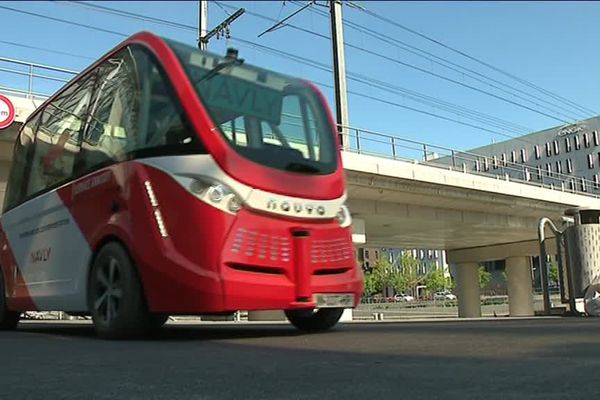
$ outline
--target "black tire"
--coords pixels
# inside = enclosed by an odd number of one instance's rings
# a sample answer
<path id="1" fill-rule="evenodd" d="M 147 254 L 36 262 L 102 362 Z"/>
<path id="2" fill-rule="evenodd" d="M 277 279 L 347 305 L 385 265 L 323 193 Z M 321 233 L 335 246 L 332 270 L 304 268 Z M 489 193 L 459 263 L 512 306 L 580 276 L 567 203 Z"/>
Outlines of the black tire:
<path id="1" fill-rule="evenodd" d="M 311 332 L 325 331 L 335 326 L 341 317 L 344 310 L 343 308 L 324 308 L 317 310 L 286 310 L 285 314 L 290 323 L 300 330 Z"/>
<path id="2" fill-rule="evenodd" d="M 5 330 L 14 330 L 18 324 L 20 319 L 20 312 L 10 311 L 8 308 L 6 298 L 6 293 L 3 273 L 0 268 L 0 331 Z"/>
<path id="3" fill-rule="evenodd" d="M 148 311 L 141 283 L 135 266 L 123 246 L 114 241 L 103 246 L 97 254 L 91 267 L 90 275 L 88 283 L 88 307 L 92 317 L 96 331 L 99 337 L 106 339 L 120 339 L 134 337 L 146 333 L 149 329 L 152 318 Z"/>

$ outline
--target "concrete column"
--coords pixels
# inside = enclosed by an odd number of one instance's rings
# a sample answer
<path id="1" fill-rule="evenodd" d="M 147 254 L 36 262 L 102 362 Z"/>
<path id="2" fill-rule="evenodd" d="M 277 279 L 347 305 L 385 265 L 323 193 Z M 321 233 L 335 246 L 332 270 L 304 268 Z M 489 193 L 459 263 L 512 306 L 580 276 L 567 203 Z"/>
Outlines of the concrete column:
<path id="1" fill-rule="evenodd" d="M 460 318 L 474 318 L 481 317 L 480 291 L 479 280 L 479 263 L 460 263 L 456 269 L 456 286 L 458 305 L 458 313 Z"/>
<path id="2" fill-rule="evenodd" d="M 509 312 L 510 316 L 534 316 L 532 283 L 530 265 L 528 257 L 510 257 L 506 259 L 506 267 L 509 307 Z"/>

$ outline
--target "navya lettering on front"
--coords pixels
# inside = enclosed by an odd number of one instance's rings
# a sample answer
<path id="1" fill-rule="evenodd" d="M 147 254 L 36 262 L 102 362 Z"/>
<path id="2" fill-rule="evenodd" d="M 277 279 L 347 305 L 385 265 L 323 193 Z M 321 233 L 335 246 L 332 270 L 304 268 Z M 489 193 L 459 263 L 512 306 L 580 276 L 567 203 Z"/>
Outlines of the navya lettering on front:
<path id="1" fill-rule="evenodd" d="M 351 236 L 351 215 L 347 208 L 344 175 L 333 120 L 322 95 L 311 83 L 249 65 L 233 54 L 225 58 L 143 32 L 125 40 L 41 105 L 24 124 L 14 145 L 15 161 L 8 181 L 0 230 L 0 312 L 0 329 L 15 329 L 23 310 L 59 310 L 92 317 L 97 334 L 105 338 L 126 338 L 160 328 L 171 314 L 221 314 L 245 310 L 283 310 L 291 323 L 303 331 L 326 330 L 336 325 L 344 309 L 357 306 L 363 290 L 362 271 L 358 268 Z"/>

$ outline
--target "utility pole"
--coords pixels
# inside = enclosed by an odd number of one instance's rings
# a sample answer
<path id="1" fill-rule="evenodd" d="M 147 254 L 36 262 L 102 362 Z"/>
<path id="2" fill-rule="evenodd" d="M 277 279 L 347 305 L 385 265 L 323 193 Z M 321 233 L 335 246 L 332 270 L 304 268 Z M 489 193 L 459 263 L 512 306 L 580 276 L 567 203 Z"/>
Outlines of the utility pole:
<path id="1" fill-rule="evenodd" d="M 245 9 L 241 8 L 231 14 L 222 22 L 210 31 L 207 31 L 208 9 L 208 0 L 199 0 L 199 15 L 198 28 L 199 32 L 198 39 L 198 47 L 202 50 L 207 50 L 208 41 L 214 36 L 218 38 L 221 37 L 230 38 L 230 24 L 245 13 Z"/>
<path id="2" fill-rule="evenodd" d="M 342 148 L 347 148 L 348 144 L 348 132 L 347 128 L 349 124 L 348 113 L 346 76 L 344 49 L 342 10 L 342 2 L 339 0 L 330 0 L 331 30 L 334 77 L 336 112 L 336 121 L 339 134 L 339 142 Z"/>
<path id="3" fill-rule="evenodd" d="M 202 39 L 206 36 L 208 23 L 208 0 L 199 0 L 199 10 L 198 31 L 198 37 L 197 41 L 200 49 L 203 50 L 207 50 L 207 46 L 208 42 Z"/>

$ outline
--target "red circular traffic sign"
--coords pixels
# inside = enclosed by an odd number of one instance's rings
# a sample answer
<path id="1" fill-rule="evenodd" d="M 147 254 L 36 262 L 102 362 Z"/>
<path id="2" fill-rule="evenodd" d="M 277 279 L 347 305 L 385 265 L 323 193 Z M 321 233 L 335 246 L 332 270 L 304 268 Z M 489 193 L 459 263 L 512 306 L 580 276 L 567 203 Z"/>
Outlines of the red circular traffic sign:
<path id="1" fill-rule="evenodd" d="M 15 117 L 15 110 L 13 105 L 11 101 L 4 95 L 0 95 L 0 129 L 4 129 L 11 125 L 14 121 Z"/>

